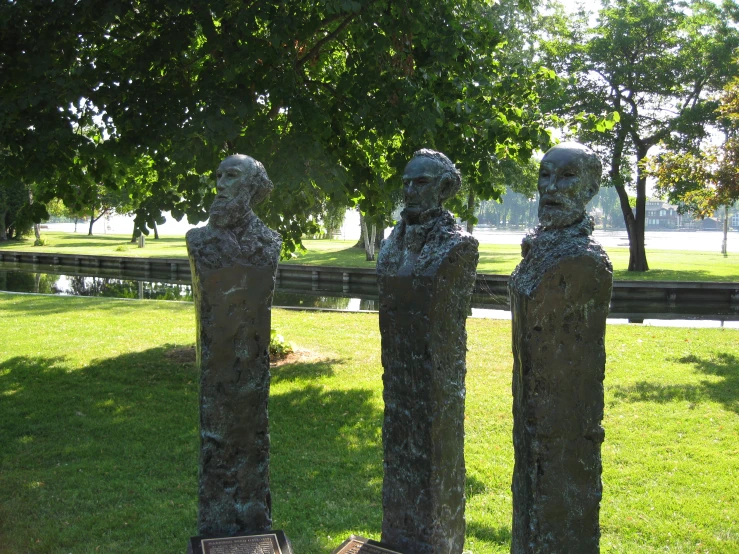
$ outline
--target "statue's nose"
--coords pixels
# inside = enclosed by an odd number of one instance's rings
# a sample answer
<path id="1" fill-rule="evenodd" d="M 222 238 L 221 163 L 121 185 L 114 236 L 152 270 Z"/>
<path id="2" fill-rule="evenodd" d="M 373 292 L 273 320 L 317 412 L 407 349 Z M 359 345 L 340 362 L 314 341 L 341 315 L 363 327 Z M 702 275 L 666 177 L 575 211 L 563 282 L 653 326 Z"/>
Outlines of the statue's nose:
<path id="1" fill-rule="evenodd" d="M 546 185 L 545 190 L 548 192 L 556 192 L 557 188 L 557 179 L 556 175 L 552 175 Z"/>

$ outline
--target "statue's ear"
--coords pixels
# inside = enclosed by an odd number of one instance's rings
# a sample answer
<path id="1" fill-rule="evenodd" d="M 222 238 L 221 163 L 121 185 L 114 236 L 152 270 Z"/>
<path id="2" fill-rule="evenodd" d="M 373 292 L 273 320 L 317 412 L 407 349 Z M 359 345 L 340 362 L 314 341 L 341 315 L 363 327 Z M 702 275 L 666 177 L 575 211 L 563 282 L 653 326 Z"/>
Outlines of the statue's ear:
<path id="1" fill-rule="evenodd" d="M 450 172 L 445 172 L 440 178 L 440 204 L 453 196 L 455 192 L 456 181 L 453 174 Z"/>

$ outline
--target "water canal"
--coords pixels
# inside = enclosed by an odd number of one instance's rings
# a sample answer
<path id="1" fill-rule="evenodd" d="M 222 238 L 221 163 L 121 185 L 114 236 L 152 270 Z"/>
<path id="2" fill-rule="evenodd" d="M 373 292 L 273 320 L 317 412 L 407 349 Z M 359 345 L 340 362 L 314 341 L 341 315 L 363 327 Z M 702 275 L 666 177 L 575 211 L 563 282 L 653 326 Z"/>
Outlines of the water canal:
<path id="1" fill-rule="evenodd" d="M 95 268 L 73 268 L 48 264 L 30 264 L 1 261 L 0 266 L 0 291 L 73 296 L 87 296 L 149 300 L 192 301 L 192 293 L 189 276 L 175 277 L 154 272 L 144 277 L 131 275 L 122 270 Z M 693 303 L 643 302 L 630 302 L 622 299 L 612 301 L 609 323 L 635 323 L 647 325 L 739 328 L 739 305 L 712 305 L 701 302 Z M 273 306 L 291 309 L 316 309 L 350 311 L 376 311 L 378 307 L 377 289 L 364 283 L 353 286 L 322 282 L 319 286 L 309 280 L 283 279 L 278 281 Z M 508 298 L 499 294 L 478 292 L 473 295 L 471 317 L 510 319 Z"/>

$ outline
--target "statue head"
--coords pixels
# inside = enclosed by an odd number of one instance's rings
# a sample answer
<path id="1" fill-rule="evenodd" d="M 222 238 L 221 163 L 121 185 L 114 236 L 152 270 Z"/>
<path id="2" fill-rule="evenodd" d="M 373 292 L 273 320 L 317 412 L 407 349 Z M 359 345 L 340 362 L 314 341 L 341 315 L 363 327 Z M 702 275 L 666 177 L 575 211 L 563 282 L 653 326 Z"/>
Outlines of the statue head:
<path id="1" fill-rule="evenodd" d="M 404 186 L 403 190 L 405 207 L 403 214 L 405 219 L 411 223 L 416 223 L 421 214 L 430 210 L 441 207 L 442 202 L 456 194 L 461 186 L 461 175 L 451 160 L 442 153 L 428 149 L 423 149 L 416 152 L 411 160 L 406 166 L 402 177 Z"/>
<path id="2" fill-rule="evenodd" d="M 222 161 L 217 170 L 217 195 L 210 208 L 210 220 L 217 226 L 233 226 L 242 221 L 252 208 L 266 198 L 273 188 L 273 184 L 268 177 L 266 171 L 260 162 L 246 155 L 237 154 L 228 157 Z"/>
<path id="3" fill-rule="evenodd" d="M 581 144 L 573 142 L 565 142 L 552 147 L 541 160 L 538 182 L 538 190 L 540 195 L 538 213 L 540 224 L 546 228 L 564 228 L 582 220 L 586 216 L 585 206 L 599 190 L 602 168 L 600 160 L 592 150 Z"/>

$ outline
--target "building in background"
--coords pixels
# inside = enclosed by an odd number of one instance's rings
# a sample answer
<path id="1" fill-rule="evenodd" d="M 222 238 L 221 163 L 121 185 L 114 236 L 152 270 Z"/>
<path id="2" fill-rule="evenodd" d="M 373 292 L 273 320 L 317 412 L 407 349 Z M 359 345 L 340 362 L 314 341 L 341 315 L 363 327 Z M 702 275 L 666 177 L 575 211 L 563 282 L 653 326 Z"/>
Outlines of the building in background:
<path id="1" fill-rule="evenodd" d="M 648 199 L 646 203 L 645 213 L 646 223 L 646 228 L 654 230 L 659 229 L 675 229 L 683 227 L 683 218 L 687 222 L 690 218 L 681 216 L 677 210 L 677 206 L 669 204 L 661 200 L 652 200 Z"/>

